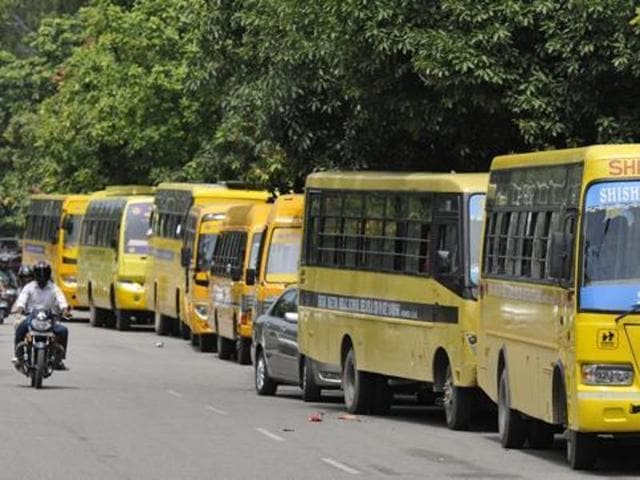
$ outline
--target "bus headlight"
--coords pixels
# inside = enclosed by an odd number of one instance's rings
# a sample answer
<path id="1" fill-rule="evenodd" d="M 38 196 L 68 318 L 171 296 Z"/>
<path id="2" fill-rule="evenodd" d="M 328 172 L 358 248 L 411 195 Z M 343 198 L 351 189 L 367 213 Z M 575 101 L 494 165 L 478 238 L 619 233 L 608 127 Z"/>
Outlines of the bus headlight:
<path id="1" fill-rule="evenodd" d="M 194 306 L 194 310 L 196 314 L 201 320 L 205 320 L 205 322 L 208 318 L 208 308 L 207 304 L 195 304 Z"/>
<path id="2" fill-rule="evenodd" d="M 585 385 L 600 385 L 627 386 L 632 384 L 634 373 L 632 364 L 582 364 L 582 380 Z"/>
<path id="3" fill-rule="evenodd" d="M 144 290 L 144 285 L 137 282 L 133 280 L 123 279 L 119 279 L 118 282 L 120 288 L 126 290 L 136 292 L 140 292 Z"/>
<path id="4" fill-rule="evenodd" d="M 62 276 L 62 281 L 66 287 L 76 287 L 77 285 L 77 278 L 74 276 Z"/>

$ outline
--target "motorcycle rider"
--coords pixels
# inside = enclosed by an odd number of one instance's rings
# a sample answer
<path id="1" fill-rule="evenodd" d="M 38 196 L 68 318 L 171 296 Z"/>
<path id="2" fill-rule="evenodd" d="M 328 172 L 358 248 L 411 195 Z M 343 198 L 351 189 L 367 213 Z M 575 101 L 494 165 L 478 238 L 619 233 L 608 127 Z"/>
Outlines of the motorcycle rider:
<path id="1" fill-rule="evenodd" d="M 45 262 L 41 261 L 32 268 L 34 280 L 24 286 L 17 299 L 15 305 L 15 311 L 20 314 L 27 312 L 31 312 L 33 308 L 40 308 L 65 315 L 69 315 L 69 306 L 62 292 L 51 280 L 51 266 Z M 68 328 L 59 322 L 55 322 L 53 326 L 53 331 L 60 341 L 65 351 L 65 358 L 68 344 Z M 29 317 L 26 317 L 17 327 L 15 333 L 15 347 L 24 340 L 29 328 Z M 67 368 L 61 358 L 56 368 L 60 370 L 66 370 Z M 13 363 L 18 365 L 21 360 L 14 356 Z"/>

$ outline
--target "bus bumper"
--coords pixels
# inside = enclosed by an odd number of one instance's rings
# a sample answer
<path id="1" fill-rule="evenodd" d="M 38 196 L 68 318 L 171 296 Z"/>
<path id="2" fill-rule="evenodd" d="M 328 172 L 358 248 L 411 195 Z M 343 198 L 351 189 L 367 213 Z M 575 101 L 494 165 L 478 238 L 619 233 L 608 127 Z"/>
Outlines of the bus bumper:
<path id="1" fill-rule="evenodd" d="M 115 289 L 116 303 L 117 308 L 124 310 L 146 310 L 146 299 L 144 285 L 133 281 L 118 281 Z"/>
<path id="2" fill-rule="evenodd" d="M 603 433 L 637 433 L 640 437 L 640 391 L 613 391 L 609 389 L 605 391 L 583 391 L 577 393 L 577 403 L 575 429 L 579 431 Z"/>
<path id="3" fill-rule="evenodd" d="M 239 336 L 243 338 L 251 339 L 253 330 L 252 325 L 252 321 L 249 321 L 240 325 L 239 324 L 238 330 Z"/>

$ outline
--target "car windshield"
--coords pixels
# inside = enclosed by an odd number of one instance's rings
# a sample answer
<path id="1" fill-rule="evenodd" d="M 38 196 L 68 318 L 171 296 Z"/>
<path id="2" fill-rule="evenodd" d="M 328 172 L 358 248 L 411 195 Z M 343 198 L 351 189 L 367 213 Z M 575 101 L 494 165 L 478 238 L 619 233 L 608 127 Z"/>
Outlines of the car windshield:
<path id="1" fill-rule="evenodd" d="M 480 274 L 480 262 L 482 230 L 485 208 L 485 194 L 473 194 L 469 200 L 469 278 L 474 285 L 478 285 Z"/>
<path id="2" fill-rule="evenodd" d="M 265 281 L 269 282 L 290 282 L 295 281 L 300 253 L 301 243 L 301 228 L 276 228 L 273 232 L 269 249 L 267 262 L 266 275 Z"/>
<path id="3" fill-rule="evenodd" d="M 79 239 L 83 215 L 68 215 L 65 220 L 64 247 L 68 248 L 77 245 Z"/>
<path id="4" fill-rule="evenodd" d="M 143 255 L 148 253 L 149 247 L 147 236 L 147 232 L 149 228 L 149 221 L 151 212 L 152 204 L 150 203 L 135 203 L 128 206 L 126 214 L 125 243 L 124 252 Z"/>
<path id="5" fill-rule="evenodd" d="M 590 187 L 586 195 L 585 200 L 582 282 L 580 297 L 581 308 L 590 310 L 625 311 L 640 301 L 640 257 L 634 253 L 640 241 L 640 181 L 635 181 L 597 183 Z"/>

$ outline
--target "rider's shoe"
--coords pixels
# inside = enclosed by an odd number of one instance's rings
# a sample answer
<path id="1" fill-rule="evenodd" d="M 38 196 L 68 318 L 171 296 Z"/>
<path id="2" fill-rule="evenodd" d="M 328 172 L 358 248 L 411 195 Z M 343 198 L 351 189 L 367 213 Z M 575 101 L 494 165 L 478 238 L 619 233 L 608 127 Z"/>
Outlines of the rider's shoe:
<path id="1" fill-rule="evenodd" d="M 55 366 L 55 370 L 62 371 L 68 371 L 69 369 L 64 363 L 61 359 Z"/>
<path id="2" fill-rule="evenodd" d="M 17 357 L 13 357 L 11 361 L 14 366 L 17 370 L 21 370 L 22 366 L 22 361 Z"/>

